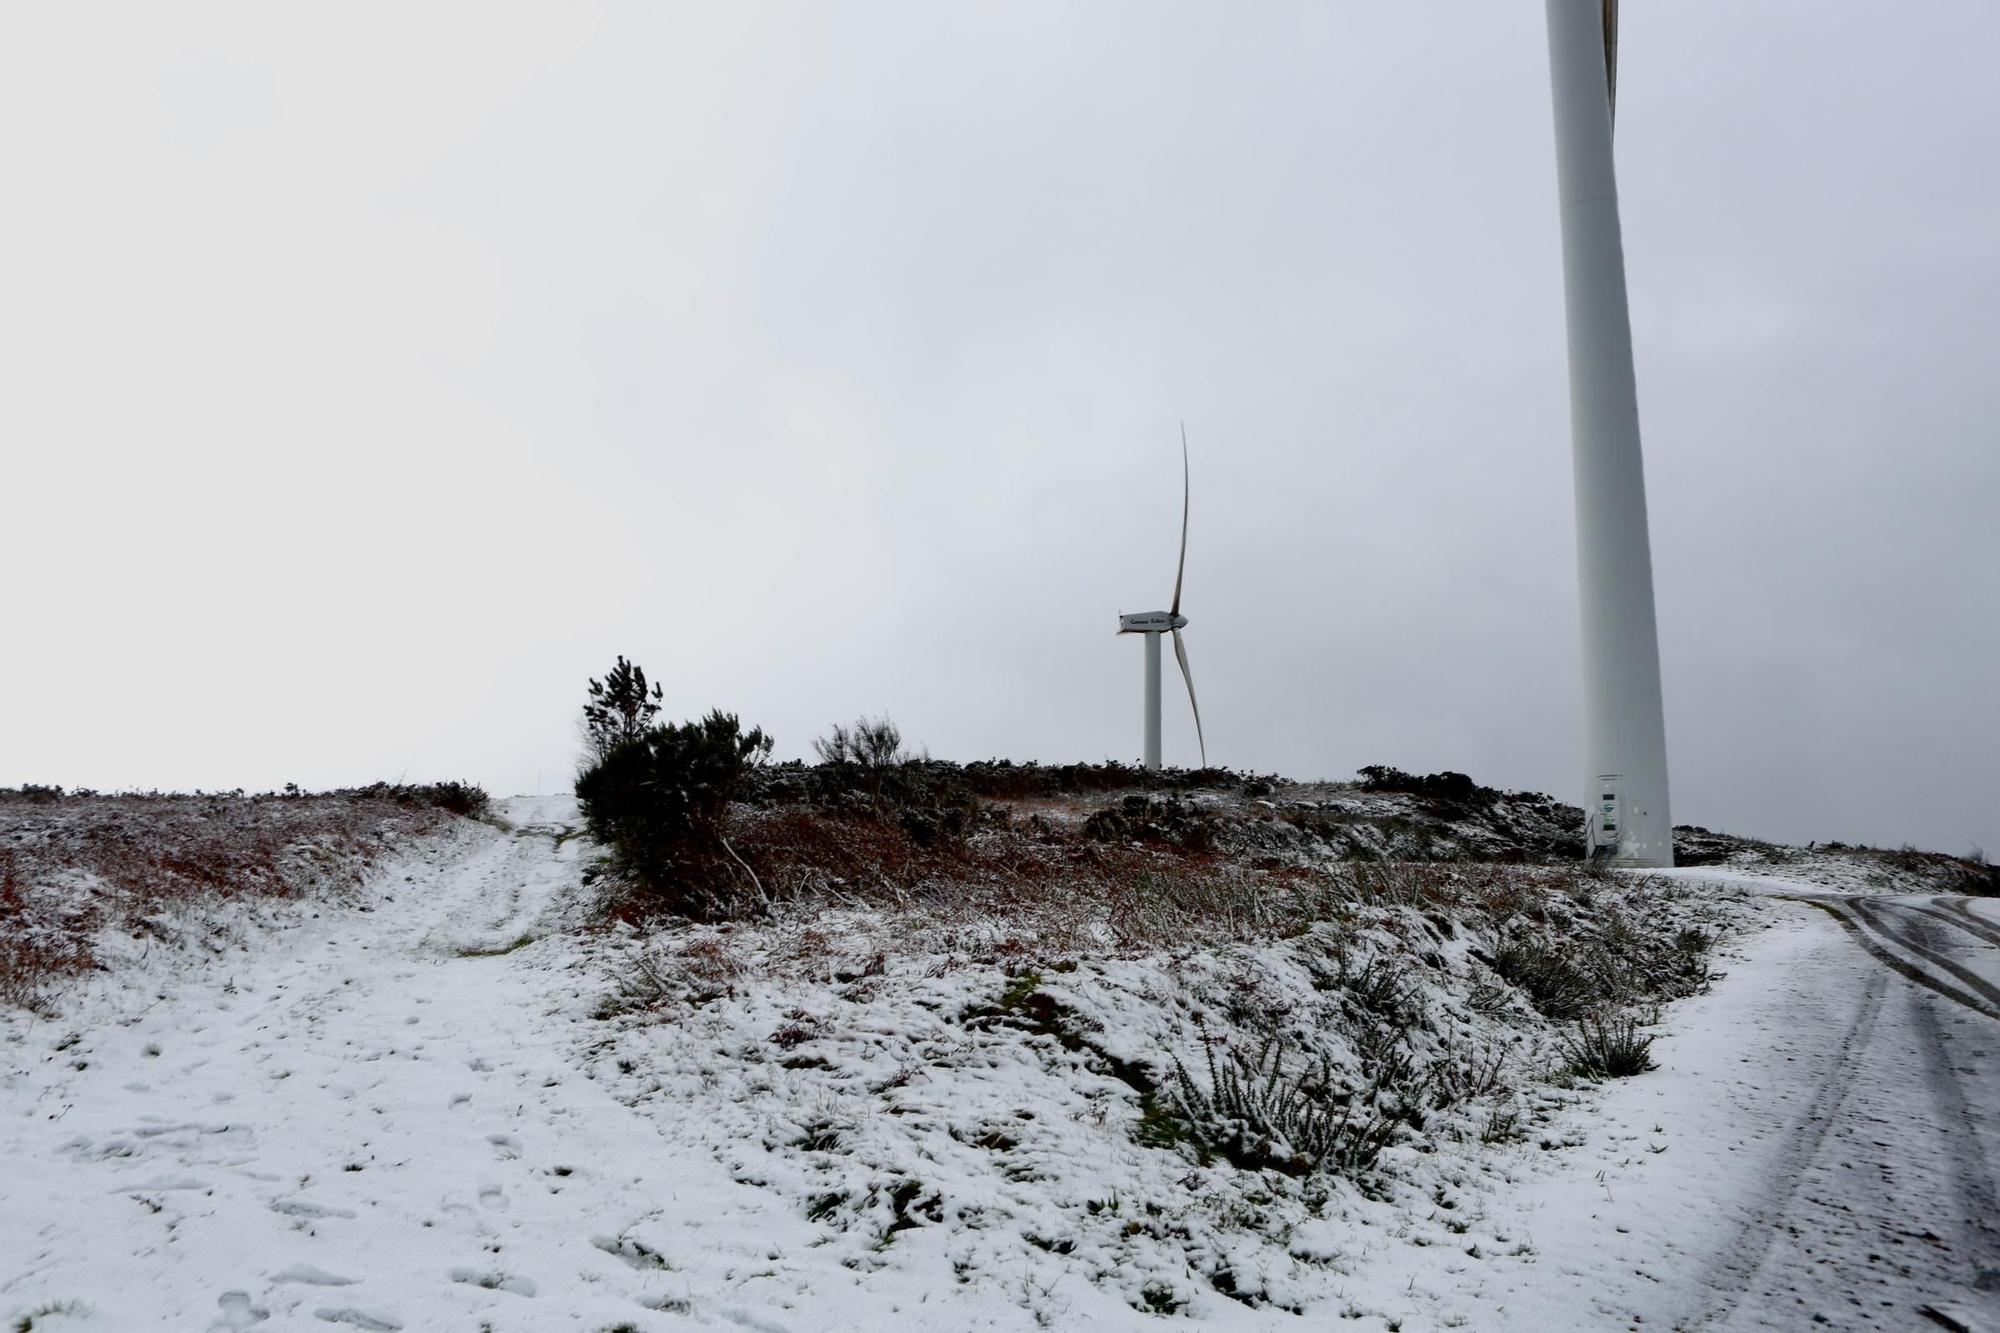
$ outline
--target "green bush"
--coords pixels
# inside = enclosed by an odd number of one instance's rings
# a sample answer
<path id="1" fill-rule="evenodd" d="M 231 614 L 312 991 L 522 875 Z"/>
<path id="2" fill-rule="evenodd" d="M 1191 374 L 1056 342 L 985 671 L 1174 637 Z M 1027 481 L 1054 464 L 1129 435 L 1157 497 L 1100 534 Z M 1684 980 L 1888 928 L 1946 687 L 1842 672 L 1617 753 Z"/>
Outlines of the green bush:
<path id="1" fill-rule="evenodd" d="M 761 903 L 763 890 L 727 841 L 729 806 L 744 790 L 749 775 L 768 756 L 772 741 L 758 728 L 744 733 L 736 716 L 717 710 L 697 722 L 655 726 L 617 744 L 579 776 L 575 789 L 588 832 L 605 849 L 605 871 L 641 905 L 701 919 L 735 915 L 749 895 Z"/>

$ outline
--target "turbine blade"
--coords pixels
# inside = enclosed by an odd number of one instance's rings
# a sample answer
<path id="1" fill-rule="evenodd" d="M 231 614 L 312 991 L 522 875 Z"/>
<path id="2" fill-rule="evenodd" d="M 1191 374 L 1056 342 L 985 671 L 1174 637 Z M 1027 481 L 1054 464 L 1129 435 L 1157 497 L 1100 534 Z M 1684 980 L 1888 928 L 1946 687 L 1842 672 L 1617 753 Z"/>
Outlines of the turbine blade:
<path id="1" fill-rule="evenodd" d="M 1189 485 L 1187 447 L 1184 422 L 1182 424 L 1184 475 L 1184 505 L 1182 538 L 1174 592 L 1170 611 L 1170 615 L 1179 615 L 1186 550 L 1189 509 Z"/>
<path id="2" fill-rule="evenodd" d="M 1206 768 L 1205 745 L 1200 716 L 1188 660 L 1180 630 L 1176 629 L 1172 632 L 1176 657 L 1188 689 L 1200 747 L 1203 767 Z"/>
<path id="3" fill-rule="evenodd" d="M 1608 100 L 1612 116 L 1615 121 L 1615 112 L 1617 77 L 1617 53 L 1618 7 L 1617 0 L 1602 0 L 1602 9 Z"/>

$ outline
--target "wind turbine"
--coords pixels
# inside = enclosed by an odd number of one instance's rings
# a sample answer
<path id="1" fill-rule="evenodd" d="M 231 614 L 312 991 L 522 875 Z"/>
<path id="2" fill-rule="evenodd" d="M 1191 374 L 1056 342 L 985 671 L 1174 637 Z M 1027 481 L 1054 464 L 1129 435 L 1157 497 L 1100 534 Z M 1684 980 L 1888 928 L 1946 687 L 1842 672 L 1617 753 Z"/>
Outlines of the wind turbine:
<path id="1" fill-rule="evenodd" d="M 1181 631 L 1189 622 L 1180 612 L 1189 512 L 1189 480 L 1186 435 L 1182 426 L 1184 485 L 1183 522 L 1179 562 L 1171 607 L 1168 611 L 1119 615 L 1119 634 L 1135 633 L 1145 635 L 1144 716 L 1144 766 L 1151 771 L 1161 768 L 1161 677 L 1160 634 L 1171 633 L 1178 663 L 1188 689 L 1204 767 L 1206 767 L 1205 748 L 1197 702 Z"/>
<path id="2" fill-rule="evenodd" d="M 1646 501 L 1612 142 L 1617 43 L 1617 0 L 1546 0 L 1564 265 L 1585 702 L 1586 843 L 1590 855 L 1625 865 L 1671 866 L 1673 857 L 1659 661 Z"/>

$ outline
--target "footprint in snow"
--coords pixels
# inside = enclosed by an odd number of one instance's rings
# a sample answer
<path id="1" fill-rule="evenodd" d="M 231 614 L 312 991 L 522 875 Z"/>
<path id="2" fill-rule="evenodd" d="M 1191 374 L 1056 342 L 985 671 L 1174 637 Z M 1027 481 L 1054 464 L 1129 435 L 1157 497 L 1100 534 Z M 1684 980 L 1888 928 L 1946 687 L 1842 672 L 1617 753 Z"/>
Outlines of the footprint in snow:
<path id="1" fill-rule="evenodd" d="M 148 1139 L 171 1134 L 181 1134 L 187 1131 L 204 1132 L 220 1132 L 228 1130 L 228 1126 L 215 1127 L 196 1122 L 160 1123 L 152 1117 L 143 1118 L 154 1122 L 135 1127 L 131 1132 L 135 1138 Z"/>
<path id="2" fill-rule="evenodd" d="M 333 1217 L 351 1219 L 357 1216 L 355 1210 L 319 1204 L 300 1199 L 276 1199 L 269 1205 L 272 1211 L 289 1216 L 312 1219 Z"/>
<path id="3" fill-rule="evenodd" d="M 452 1282 L 477 1286 L 489 1290 L 499 1290 L 525 1297 L 535 1297 L 538 1287 L 531 1279 L 467 1267 L 455 1267 L 447 1271 Z"/>
<path id="4" fill-rule="evenodd" d="M 358 1280 L 331 1273 L 310 1264 L 298 1263 L 270 1275 L 270 1280 L 275 1283 L 300 1283 L 317 1286 L 342 1286 L 355 1284 Z"/>
<path id="5" fill-rule="evenodd" d="M 496 1185 L 486 1184 L 479 1191 L 478 1198 L 484 1206 L 497 1211 L 506 1211 L 510 1205 L 508 1198 L 502 1189 Z"/>
<path id="6" fill-rule="evenodd" d="M 631 1268 L 641 1271 L 651 1269 L 666 1270 L 672 1267 L 659 1252 L 628 1235 L 614 1236 L 599 1235 L 591 1238 L 590 1243 L 596 1248 L 623 1261 Z"/>
<path id="7" fill-rule="evenodd" d="M 520 1158 L 521 1152 L 517 1141 L 513 1136 L 505 1134 L 489 1134 L 486 1140 L 496 1149 L 496 1155 L 502 1160 L 510 1160 Z"/>
<path id="8" fill-rule="evenodd" d="M 217 1302 L 222 1314 L 208 1326 L 210 1333 L 237 1333 L 270 1319 L 267 1307 L 254 1306 L 249 1295 L 241 1290 L 232 1290 L 221 1295 Z M 20 1326 L 27 1327 L 25 1320 Z"/>
<path id="9" fill-rule="evenodd" d="M 449 1109 L 457 1109 L 470 1103 L 473 1099 L 472 1094 L 468 1093 L 456 1093 L 450 1099 L 448 1105 Z"/>
<path id="10" fill-rule="evenodd" d="M 320 1307 L 314 1311 L 315 1317 L 325 1322 L 351 1325 L 370 1333 L 392 1333 L 403 1328 L 403 1322 L 392 1313 L 378 1309 L 364 1309 L 357 1307 Z"/>
<path id="11" fill-rule="evenodd" d="M 210 1188 L 209 1182 L 201 1178 L 193 1176 L 172 1176 L 110 1191 L 114 1193 L 141 1192 L 154 1193 L 173 1191 L 204 1191 Z"/>

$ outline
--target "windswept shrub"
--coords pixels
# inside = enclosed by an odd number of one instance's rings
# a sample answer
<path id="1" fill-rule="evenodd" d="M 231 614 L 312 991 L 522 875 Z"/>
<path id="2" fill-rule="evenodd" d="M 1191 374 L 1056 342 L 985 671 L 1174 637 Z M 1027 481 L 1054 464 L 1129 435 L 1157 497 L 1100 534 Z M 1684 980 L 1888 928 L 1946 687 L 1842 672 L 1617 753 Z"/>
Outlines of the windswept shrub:
<path id="1" fill-rule="evenodd" d="M 1600 986 L 1590 975 L 1548 944 L 1515 938 L 1498 945 L 1490 960 L 1491 967 L 1504 979 L 1522 990 L 1536 1010 L 1548 1017 L 1562 1022 L 1579 1018 L 1601 1001 Z"/>
<path id="2" fill-rule="evenodd" d="M 1433 1106 L 1441 1110 L 1507 1093 L 1509 1053 L 1505 1047 L 1493 1046 L 1482 1049 L 1460 1043 L 1456 1038 L 1448 1037 L 1439 1043 L 1439 1051 L 1426 1068 L 1424 1076 Z"/>
<path id="3" fill-rule="evenodd" d="M 861 715 L 852 725 L 835 724 L 826 736 L 814 740 L 814 750 L 822 763 L 855 765 L 865 770 L 884 770 L 905 760 L 900 729 L 886 715 L 873 719 Z"/>
<path id="4" fill-rule="evenodd" d="M 768 756 L 773 741 L 757 728 L 744 733 L 736 716 L 716 710 L 698 722 L 651 727 L 636 737 L 619 743 L 578 778 L 575 790 L 588 832 L 604 849 L 610 878 L 632 897 L 633 905 L 702 918 L 734 915 L 746 895 L 762 903 L 763 887 L 728 842 L 729 807 L 743 789 L 748 774 Z"/>
<path id="5" fill-rule="evenodd" d="M 1415 775 L 1390 766 L 1370 765 L 1357 770 L 1364 790 L 1376 792 L 1397 792 L 1415 795 L 1444 804 L 1458 806 L 1489 805 L 1500 799 L 1499 791 L 1476 784 L 1467 774 L 1449 771 L 1426 775 Z"/>
<path id="6" fill-rule="evenodd" d="M 912 760 L 904 750 L 900 730 L 886 715 L 878 718 L 858 717 L 852 725 L 835 724 L 826 735 L 812 742 L 822 769 L 818 775 L 822 789 L 831 793 L 862 791 L 878 806 L 885 803 L 921 806 L 935 784 L 921 780 L 900 782 L 901 772 Z"/>
<path id="7" fill-rule="evenodd" d="M 1368 1170 L 1396 1133 L 1396 1121 L 1377 1107 L 1374 1095 L 1342 1093 L 1330 1062 L 1308 1062 L 1298 1074 L 1288 1074 L 1275 1037 L 1253 1057 L 1234 1049 L 1218 1062 L 1212 1046 L 1207 1049 L 1209 1087 L 1200 1087 L 1177 1058 L 1174 1062 L 1174 1093 L 1196 1139 L 1243 1169 L 1275 1169 L 1292 1175 L 1322 1168 L 1351 1176 Z"/>
<path id="8" fill-rule="evenodd" d="M 1655 1037 L 1640 1033 L 1634 1020 L 1583 1020 L 1574 1036 L 1565 1038 L 1562 1047 L 1572 1073 L 1594 1078 L 1635 1076 L 1656 1067 L 1648 1052 Z"/>
<path id="9" fill-rule="evenodd" d="M 377 782 L 364 787 L 341 789 L 326 793 L 330 796 L 359 800 L 382 800 L 409 807 L 436 809 L 466 817 L 475 817 L 484 813 L 490 805 L 489 793 L 476 784 L 459 781 L 447 781 L 438 783 L 415 784 Z M 305 795 L 294 785 L 288 784 L 287 798 L 298 799 Z"/>

